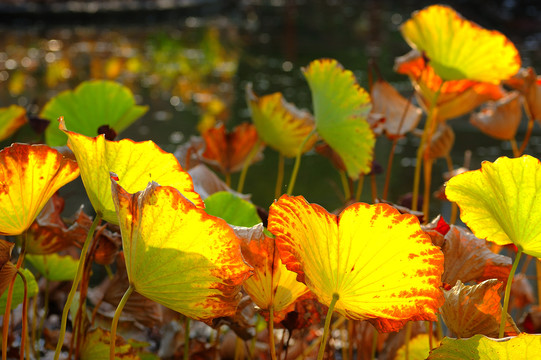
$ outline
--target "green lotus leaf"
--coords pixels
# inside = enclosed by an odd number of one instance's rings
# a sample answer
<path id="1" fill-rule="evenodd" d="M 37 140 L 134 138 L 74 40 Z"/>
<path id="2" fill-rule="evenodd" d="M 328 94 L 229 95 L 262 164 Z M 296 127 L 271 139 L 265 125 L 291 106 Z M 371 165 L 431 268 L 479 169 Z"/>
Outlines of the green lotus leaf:
<path id="1" fill-rule="evenodd" d="M 488 359 L 492 360 L 517 359 L 537 359 L 541 351 L 541 335 L 535 335 L 522 333 L 515 337 L 496 339 L 489 338 L 483 335 L 476 335 L 468 339 L 458 339 L 444 338 L 440 346 L 431 352 L 427 360 L 475 360 Z"/>
<path id="2" fill-rule="evenodd" d="M 68 90 L 57 95 L 47 103 L 41 112 L 40 116 L 55 123 L 60 116 L 64 117 L 67 127 L 73 131 L 87 136 L 94 137 L 98 135 L 98 128 L 106 124 L 118 134 L 140 117 L 146 113 L 149 107 L 136 105 L 133 95 L 127 87 L 112 81 L 102 81 L 95 80 L 83 82 L 73 91 Z M 56 126 L 48 126 L 45 135 L 46 143 L 52 146 L 62 146 L 67 144 L 67 136 Z"/>
<path id="3" fill-rule="evenodd" d="M 110 332 L 97 327 L 96 329 L 92 330 L 85 336 L 85 340 L 80 351 L 81 360 L 110 360 Z M 140 358 L 134 348 L 117 334 L 115 344 L 115 360 L 137 360 Z"/>
<path id="4" fill-rule="evenodd" d="M 368 173 L 371 168 L 375 138 L 366 119 L 371 109 L 370 95 L 357 84 L 354 74 L 350 71 L 344 69 L 336 60 L 328 59 L 314 60 L 303 71 L 311 89 L 313 102 L 316 126 L 318 133 L 343 160 L 348 174 L 353 179 L 357 179 L 361 173 Z"/>
<path id="5" fill-rule="evenodd" d="M 4 140 L 11 136 L 16 130 L 26 123 L 26 111 L 22 106 L 12 105 L 4 108 L 0 108 L 0 141 Z"/>
<path id="6" fill-rule="evenodd" d="M 15 309 L 17 306 L 23 302 L 24 294 L 24 289 L 23 282 L 20 276 L 17 274 L 13 290 L 11 309 Z M 27 298 L 31 298 L 38 293 L 38 286 L 36 281 L 32 273 L 27 269 L 22 269 L 21 271 L 24 275 L 26 279 L 27 283 Z M 8 290 L 5 290 L 0 299 L 0 313 L 4 314 L 6 305 Z"/>
<path id="7" fill-rule="evenodd" d="M 261 223 L 261 220 L 257 213 L 256 207 L 251 203 L 229 192 L 224 191 L 211 194 L 205 201 L 205 210 L 210 215 L 221 218 L 231 225 L 249 227 Z"/>
<path id="8" fill-rule="evenodd" d="M 63 256 L 56 254 L 40 255 L 26 254 L 25 260 L 29 261 L 35 269 L 41 273 L 45 278 L 51 281 L 66 281 L 73 280 L 76 274 L 78 264 L 78 260 L 68 255 L 67 256 Z"/>

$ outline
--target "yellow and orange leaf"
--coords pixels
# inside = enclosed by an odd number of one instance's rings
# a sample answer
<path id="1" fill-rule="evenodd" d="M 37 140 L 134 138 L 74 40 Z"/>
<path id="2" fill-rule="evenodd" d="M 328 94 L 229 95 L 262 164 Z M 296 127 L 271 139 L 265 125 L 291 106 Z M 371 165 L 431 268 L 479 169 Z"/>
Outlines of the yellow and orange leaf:
<path id="1" fill-rule="evenodd" d="M 402 24 L 401 29 L 402 34 L 411 47 L 420 51 L 429 59 L 430 64 L 438 75 L 444 80 L 456 80 L 467 79 L 495 84 L 513 76 L 520 69 L 520 59 L 517 49 L 504 35 L 497 31 L 489 31 L 464 18 L 449 6 L 439 5 L 432 5 L 420 11 L 413 12 L 411 19 Z"/>
<path id="2" fill-rule="evenodd" d="M 44 145 L 13 144 L 9 147 L 4 148 L 0 153 L 0 235 L 18 235 L 27 230 L 47 202 L 58 189 L 79 176 L 79 170 L 76 162 L 64 157 L 56 150 Z"/>
<path id="3" fill-rule="evenodd" d="M 445 193 L 448 199 L 457 203 L 461 210 L 461 218 L 470 228 L 476 236 L 494 242 L 498 245 L 506 245 L 512 243 L 525 253 L 540 258 L 541 256 L 541 228 L 537 225 L 541 224 L 541 209 L 538 205 L 541 197 L 541 165 L 538 159 L 528 155 L 513 159 L 505 157 L 500 157 L 493 163 L 486 161 L 482 163 L 481 169 L 464 173 L 453 177 L 448 182 Z"/>
<path id="4" fill-rule="evenodd" d="M 328 306 L 334 296 L 339 295 L 335 310 L 350 319 L 369 320 L 382 332 L 396 331 L 409 320 L 435 320 L 437 308 L 443 303 L 443 295 L 439 288 L 443 271 L 443 256 L 440 250 L 431 243 L 430 237 L 421 230 L 418 219 L 411 215 L 403 215 L 387 204 L 370 205 L 359 203 L 349 206 L 338 217 L 329 213 L 320 206 L 307 203 L 303 197 L 291 197 L 284 195 L 271 206 L 268 229 L 275 235 L 281 258 L 289 270 L 297 272 L 299 281 L 303 281 L 322 303 Z"/>
<path id="5" fill-rule="evenodd" d="M 89 137 L 67 130 L 61 117 L 60 128 L 68 137 L 68 145 L 74 153 L 80 168 L 82 180 L 90 200 L 96 212 L 109 222 L 118 224 L 117 217 L 111 194 L 110 176 L 108 172 L 114 172 L 119 176 L 121 184 L 129 191 L 134 192 L 144 189 L 149 182 L 156 181 L 164 185 L 176 187 L 189 200 L 199 207 L 204 207 L 204 203 L 200 197 L 194 190 L 190 175 L 184 171 L 174 156 L 162 150 L 153 141 L 137 142 L 127 139 L 116 141 L 107 141 L 103 135 L 95 137 Z"/>
<path id="6" fill-rule="evenodd" d="M 138 293 L 165 306 L 197 320 L 208 321 L 213 318 L 234 315 L 240 296 L 239 292 L 243 281 L 250 275 L 251 269 L 242 259 L 240 248 L 240 240 L 224 220 L 210 216 L 187 199 L 175 188 L 167 186 L 160 186 L 154 182 L 148 184 L 145 190 L 132 194 L 123 189 L 111 176 L 113 197 L 120 224 L 128 279 Z"/>
<path id="7" fill-rule="evenodd" d="M 0 108 L 0 141 L 7 139 L 9 137 L 23 125 L 26 123 L 26 111 L 23 107 L 16 105 L 12 105 L 4 108 Z"/>

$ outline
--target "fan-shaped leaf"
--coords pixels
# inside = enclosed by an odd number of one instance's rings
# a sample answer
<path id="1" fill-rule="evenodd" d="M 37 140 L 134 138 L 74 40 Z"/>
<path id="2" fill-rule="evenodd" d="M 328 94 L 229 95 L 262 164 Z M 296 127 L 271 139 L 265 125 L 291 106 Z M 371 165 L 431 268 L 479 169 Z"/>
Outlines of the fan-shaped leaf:
<path id="1" fill-rule="evenodd" d="M 108 125 L 119 133 L 140 117 L 146 113 L 149 107 L 136 105 L 133 95 L 127 87 L 112 81 L 93 80 L 81 83 L 74 91 L 64 91 L 49 101 L 41 111 L 40 116 L 54 122 L 62 115 L 66 120 L 67 126 L 75 132 L 88 136 L 93 137 L 98 135 L 98 128 L 103 125 Z M 61 146 L 66 144 L 67 138 L 65 134 L 54 126 L 49 126 L 45 133 L 46 143 L 52 146 Z"/>
<path id="2" fill-rule="evenodd" d="M 268 229 L 275 235 L 281 258 L 289 270 L 297 272 L 299 281 L 304 282 L 323 304 L 329 305 L 334 295 L 339 295 L 335 310 L 350 319 L 368 319 L 381 331 L 397 331 L 407 320 L 434 320 L 436 309 L 443 303 L 443 296 L 439 288 L 443 265 L 443 256 L 439 249 L 431 244 L 430 238 L 421 229 L 418 221 L 413 215 L 403 215 L 387 204 L 368 205 L 359 202 L 346 208 L 339 217 L 330 214 L 320 206 L 308 203 L 301 197 L 282 196 L 270 209 Z"/>
<path id="3" fill-rule="evenodd" d="M 127 190 L 134 192 L 144 189 L 149 181 L 157 181 L 162 184 L 175 187 L 189 200 L 193 202 L 196 206 L 203 207 L 203 202 L 198 194 L 194 192 L 190 175 L 184 171 L 174 156 L 165 152 L 151 141 L 137 142 L 127 139 L 119 141 L 107 141 L 103 135 L 91 138 L 66 129 L 62 119 L 59 126 L 69 137 L 68 145 L 73 150 L 81 171 L 82 180 L 90 200 L 95 210 L 107 221 L 117 224 L 118 222 L 112 197 L 109 171 L 115 172 L 119 177 L 120 181 Z"/>
<path id="4" fill-rule="evenodd" d="M 76 162 L 65 158 L 57 151 L 47 146 L 43 145 L 13 144 L 12 146 L 3 149 L 0 154 L 0 234 L 7 235 L 17 235 L 28 229 L 36 217 L 55 192 L 61 187 L 79 176 L 79 170 Z"/>
<path id="5" fill-rule="evenodd" d="M 29 261 L 45 278 L 51 281 L 68 281 L 74 279 L 77 271 L 78 260 L 68 255 L 62 256 L 57 254 L 41 255 L 26 254 L 25 260 Z"/>
<path id="6" fill-rule="evenodd" d="M 371 109 L 370 96 L 364 89 L 360 88 L 352 72 L 344 69 L 336 60 L 323 59 L 311 62 L 303 72 L 309 84 L 312 94 L 316 126 L 319 134 L 331 148 L 339 154 L 345 164 L 349 177 L 357 179 L 360 173 L 369 173 L 372 160 L 375 138 L 366 119 Z"/>
<path id="7" fill-rule="evenodd" d="M 503 98 L 495 102 L 488 103 L 480 112 L 472 114 L 470 118 L 470 122 L 484 133 L 494 138 L 502 140 L 509 140 L 514 139 L 522 117 L 522 106 L 518 92 L 514 91 L 509 93 Z"/>
<path id="8" fill-rule="evenodd" d="M 238 303 L 240 286 L 250 272 L 250 267 L 244 263 L 240 251 L 240 240 L 226 222 L 207 214 L 189 201 L 175 188 L 159 185 L 153 182 L 143 191 L 131 195 L 111 177 L 113 196 L 120 224 L 127 271 L 129 280 L 137 292 L 152 300 L 192 318 L 205 321 L 218 317 L 234 314 Z"/>
<path id="9" fill-rule="evenodd" d="M 499 245 L 504 245 L 512 243 L 527 254 L 541 258 L 541 209 L 538 205 L 541 200 L 541 165 L 539 160 L 528 155 L 512 159 L 505 157 L 500 157 L 493 163 L 487 161 L 483 162 L 481 169 L 464 173 L 453 177 L 449 181 L 446 188 L 446 195 L 449 200 L 457 203 L 461 210 L 461 218 L 470 228 L 476 236 L 494 242 Z"/>
<path id="10" fill-rule="evenodd" d="M 485 30 L 474 23 L 464 19 L 450 7 L 441 5 L 432 5 L 420 11 L 414 12 L 411 19 L 402 24 L 401 29 L 402 34 L 411 47 L 417 49 L 428 57 L 431 65 L 443 80 L 454 80 L 467 79 L 492 83 L 497 83 L 514 75 L 520 69 L 520 59 L 517 49 L 501 32 Z"/>
<path id="11" fill-rule="evenodd" d="M 9 137 L 23 125 L 26 123 L 26 111 L 23 107 L 16 105 L 12 105 L 4 108 L 0 108 L 0 141 L 7 139 Z"/>

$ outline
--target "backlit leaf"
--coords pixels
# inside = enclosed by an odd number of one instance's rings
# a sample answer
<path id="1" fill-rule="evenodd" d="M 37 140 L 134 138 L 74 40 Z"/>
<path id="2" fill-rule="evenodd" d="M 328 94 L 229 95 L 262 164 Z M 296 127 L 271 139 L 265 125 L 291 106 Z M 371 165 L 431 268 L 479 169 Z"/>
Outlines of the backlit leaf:
<path id="1" fill-rule="evenodd" d="M 223 191 L 210 195 L 205 201 L 205 211 L 210 215 L 221 218 L 231 225 L 247 227 L 250 227 L 261 222 L 261 220 L 257 213 L 256 207 L 251 203 L 229 192 Z"/>
<path id="2" fill-rule="evenodd" d="M 370 96 L 364 89 L 360 88 L 352 72 L 344 69 L 336 60 L 324 59 L 311 62 L 303 72 L 309 84 L 312 95 L 316 126 L 318 133 L 343 160 L 350 178 L 357 179 L 360 173 L 368 173 L 370 170 L 375 142 L 375 138 L 366 119 L 371 109 Z"/>
<path id="3" fill-rule="evenodd" d="M 81 83 L 76 89 L 62 92 L 49 101 L 39 115 L 53 122 L 62 116 L 65 118 L 67 126 L 73 131 L 88 136 L 93 137 L 98 135 L 98 128 L 103 125 L 108 125 L 118 133 L 122 131 L 137 119 L 146 113 L 149 107 L 136 105 L 133 95 L 128 88 L 118 83 L 111 81 L 94 80 Z M 67 139 L 66 135 L 55 126 L 50 126 L 46 129 L 45 136 L 47 144 L 54 146 L 66 145 Z"/>
<path id="4" fill-rule="evenodd" d="M 205 164 L 198 164 L 187 171 L 192 178 L 194 186 L 194 190 L 204 199 L 217 192 L 225 191 L 229 192 L 242 199 L 249 200 L 250 196 L 249 194 L 242 194 L 233 190 L 224 182 L 211 170 Z"/>
<path id="5" fill-rule="evenodd" d="M 23 107 L 16 105 L 12 105 L 8 107 L 0 108 L 0 141 L 4 140 L 10 137 L 19 128 L 26 123 L 26 111 Z"/>
<path id="6" fill-rule="evenodd" d="M 109 360 L 110 342 L 111 337 L 110 332 L 101 328 L 98 328 L 91 330 L 85 335 L 84 342 L 80 351 L 80 356 L 81 360 Z M 117 334 L 115 341 L 115 360 L 139 360 L 137 353 L 130 344 L 125 341 L 122 337 Z"/>
<path id="7" fill-rule="evenodd" d="M 29 262 L 47 279 L 51 281 L 66 281 L 73 280 L 77 270 L 78 260 L 68 255 L 62 256 L 57 254 L 41 255 L 37 255 L 27 254 L 24 259 Z"/>
<path id="8" fill-rule="evenodd" d="M 14 264 L 10 262 L 11 254 L 14 244 L 5 240 L 0 239 L 0 294 L 1 296 L 8 287 L 13 277 L 17 273 L 17 269 Z"/>
<path id="9" fill-rule="evenodd" d="M 481 360 L 486 359 L 497 360 L 520 359 L 535 359 L 541 352 L 541 335 L 533 335 L 521 333 L 518 336 L 499 339 L 490 338 L 480 334 L 474 336 L 468 339 L 460 339 L 444 338 L 439 348 L 433 350 L 427 360 Z"/>
<path id="10" fill-rule="evenodd" d="M 541 76 L 538 76 L 532 67 L 522 69 L 512 78 L 506 81 L 505 83 L 513 88 L 518 90 L 523 96 L 525 100 L 525 106 L 532 117 L 538 121 L 541 121 Z"/>
<path id="11" fill-rule="evenodd" d="M 538 159 L 527 155 L 518 158 L 512 159 L 505 157 L 500 157 L 493 163 L 486 161 L 482 163 L 481 169 L 464 173 L 453 177 L 448 182 L 445 193 L 448 199 L 457 203 L 461 210 L 461 218 L 470 228 L 476 236 L 494 242 L 499 245 L 513 244 L 530 256 L 541 257 L 541 226 L 541 208 L 539 204 L 541 197 L 541 165 Z"/>
<path id="12" fill-rule="evenodd" d="M 9 147 L 4 148 L 0 153 L 0 234 L 7 235 L 17 235 L 27 230 L 52 195 L 61 187 L 79 176 L 79 170 L 76 162 L 65 158 L 57 151 L 45 145 L 14 144 Z"/>
<path id="13" fill-rule="evenodd" d="M 421 51 L 429 60 L 430 64 L 441 78 L 445 80 L 454 80 L 467 79 L 492 83 L 497 83 L 514 75 L 520 69 L 520 59 L 517 49 L 505 36 L 497 31 L 490 31 L 482 28 L 476 24 L 463 18 L 454 10 L 450 7 L 442 5 L 432 5 L 420 11 L 413 12 L 411 19 L 402 24 L 400 29 L 404 37 L 411 47 Z"/>
<path id="14" fill-rule="evenodd" d="M 480 112 L 471 114 L 470 122 L 484 133 L 494 138 L 502 140 L 509 140 L 514 139 L 522 117 L 522 105 L 518 92 L 514 91 L 509 93 L 504 97 L 496 102 L 490 102 L 484 106 Z"/>
<path id="15" fill-rule="evenodd" d="M 431 244 L 430 238 L 421 229 L 418 221 L 413 215 L 403 215 L 387 204 L 370 205 L 359 203 L 349 206 L 338 217 L 329 213 L 320 206 L 307 203 L 303 197 L 289 197 L 285 195 L 271 206 L 268 229 L 275 235 L 281 258 L 289 270 L 297 272 L 299 281 L 303 281 L 324 305 L 329 305 L 334 294 L 339 296 L 335 310 L 350 319 L 369 320 L 381 331 L 396 331 L 409 320 L 434 320 L 436 311 L 443 301 L 443 296 L 439 288 L 443 265 L 443 256 L 439 249 Z"/>
<path id="16" fill-rule="evenodd" d="M 160 186 L 154 182 L 149 184 L 145 190 L 132 194 L 124 189 L 111 177 L 113 196 L 119 219 L 129 282 L 134 285 L 136 291 L 150 299 L 194 319 L 208 321 L 213 318 L 235 314 L 241 284 L 250 273 L 250 267 L 244 263 L 240 251 L 240 240 L 226 222 L 207 214 L 185 198 L 177 189 L 166 186 Z"/>
<path id="17" fill-rule="evenodd" d="M 425 333 L 424 334 L 420 334 L 410 339 L 409 343 L 407 345 L 405 344 L 399 348 L 393 360 L 407 360 L 405 359 L 414 360 L 425 360 L 429 354 L 430 348 L 429 335 Z M 406 347 L 409 355 L 406 358 Z"/>
<path id="18" fill-rule="evenodd" d="M 137 142 L 127 139 L 116 141 L 107 141 L 103 135 L 92 138 L 67 130 L 62 119 L 59 126 L 69 137 L 68 145 L 74 153 L 81 170 L 81 177 L 89 198 L 95 210 L 107 221 L 117 224 L 118 222 L 112 197 L 109 171 L 117 174 L 122 185 L 129 191 L 135 192 L 144 189 L 150 181 L 156 181 L 164 185 L 176 187 L 189 200 L 199 207 L 204 207 L 203 202 L 198 194 L 194 192 L 190 175 L 183 170 L 174 156 L 162 150 L 153 141 Z"/>
<path id="19" fill-rule="evenodd" d="M 18 305 L 22 303 L 24 298 L 24 289 L 23 282 L 20 276 L 17 274 L 14 285 L 12 298 L 11 309 L 15 309 Z M 27 283 L 27 298 L 30 298 L 34 296 L 38 293 L 38 285 L 35 279 L 33 274 L 27 269 L 19 269 L 24 275 L 26 279 Z M 7 290 L 3 292 L 0 298 L 0 313 L 4 313 L 5 311 L 8 291 Z"/>
<path id="20" fill-rule="evenodd" d="M 315 127 L 313 116 L 309 112 L 297 109 L 294 105 L 286 101 L 281 93 L 274 93 L 266 96 L 258 97 L 253 91 L 250 83 L 246 88 L 246 94 L 248 103 L 251 109 L 252 119 L 260 136 L 265 143 L 286 157 L 295 157 L 298 153 L 301 146 L 306 138 Z M 317 135 L 315 133 L 306 143 L 302 151 L 303 153 L 311 149 L 317 139 Z"/>

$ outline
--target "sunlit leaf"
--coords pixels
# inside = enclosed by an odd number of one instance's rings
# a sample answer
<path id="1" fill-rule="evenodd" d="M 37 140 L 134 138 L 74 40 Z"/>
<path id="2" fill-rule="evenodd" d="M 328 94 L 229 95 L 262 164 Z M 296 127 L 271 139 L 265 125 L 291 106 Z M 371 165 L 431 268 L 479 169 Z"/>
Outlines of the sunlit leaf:
<path id="1" fill-rule="evenodd" d="M 190 175 L 185 172 L 173 155 L 165 152 L 151 141 L 137 142 L 127 139 L 116 141 L 107 141 L 102 134 L 96 138 L 88 137 L 66 129 L 64 123 L 60 120 L 60 127 L 69 137 L 68 145 L 73 150 L 81 171 L 81 177 L 89 198 L 95 210 L 107 221 L 117 224 L 118 222 L 112 197 L 109 172 L 114 172 L 119 176 L 121 184 L 129 191 L 135 192 L 144 189 L 149 181 L 156 181 L 164 185 L 176 187 L 189 200 L 199 207 L 204 207 L 203 202 L 198 194 L 194 192 Z"/>
<path id="2" fill-rule="evenodd" d="M 254 275 L 245 281 L 243 286 L 254 302 L 262 311 L 267 320 L 269 319 L 269 311 L 272 306 L 274 315 L 274 322 L 278 322 L 284 319 L 285 315 L 291 310 L 292 312 L 295 301 L 309 291 L 305 284 L 296 281 L 297 274 L 287 269 L 281 260 L 273 238 L 269 237 L 264 234 L 262 225 L 259 225 L 257 230 L 251 233 L 251 237 L 240 237 L 244 240 L 241 245 L 242 253 L 246 262 L 254 268 Z"/>
<path id="3" fill-rule="evenodd" d="M 357 179 L 360 173 L 369 173 L 373 155 L 373 150 L 375 143 L 375 138 L 366 119 L 371 109 L 370 96 L 364 89 L 360 88 L 352 72 L 344 69 L 336 60 L 324 59 L 311 62 L 303 72 L 309 84 L 312 95 L 316 126 L 319 134 L 342 159 L 346 167 L 349 177 Z"/>
<path id="4" fill-rule="evenodd" d="M 73 280 L 77 270 L 78 260 L 68 255 L 62 256 L 57 254 L 41 255 L 26 254 L 25 259 L 47 279 L 51 281 L 66 281 Z"/>
<path id="5" fill-rule="evenodd" d="M 430 350 L 429 334 L 420 334 L 412 338 L 411 338 L 407 345 L 405 344 L 399 348 L 393 360 L 407 360 L 405 359 L 414 360 L 425 360 L 429 354 Z M 408 351 L 408 356 L 406 356 L 406 351 Z"/>
<path id="6" fill-rule="evenodd" d="M 136 291 L 152 300 L 192 318 L 205 321 L 222 316 L 234 315 L 239 300 L 241 284 L 250 273 L 250 267 L 244 263 L 240 251 L 240 240 L 226 222 L 207 214 L 185 198 L 176 188 L 150 183 L 145 190 L 131 195 L 112 178 L 112 190 L 120 225 L 129 281 L 134 285 Z"/>
<path id="7" fill-rule="evenodd" d="M 47 146 L 43 145 L 14 144 L 5 148 L 0 152 L 0 234 L 7 235 L 17 235 L 27 230 L 52 195 L 61 187 L 79 176 L 79 170 L 76 162 L 65 158 L 57 151 Z"/>
<path id="8" fill-rule="evenodd" d="M 23 107 L 16 105 L 12 105 L 8 107 L 0 108 L 0 141 L 4 140 L 10 137 L 19 128 L 26 123 L 26 111 Z"/>
<path id="9" fill-rule="evenodd" d="M 233 190 L 224 182 L 212 171 L 208 167 L 203 164 L 199 164 L 194 167 L 188 170 L 188 172 L 192 178 L 194 186 L 195 191 L 200 195 L 202 199 L 206 199 L 211 195 L 217 192 L 225 191 L 229 192 L 233 194 L 237 197 L 241 198 L 245 200 L 249 200 L 250 196 L 249 194 L 242 194 L 237 192 Z"/>
<path id="10" fill-rule="evenodd" d="M 500 323 L 502 310 L 501 304 L 501 292 L 503 283 L 495 279 L 489 279 L 477 285 L 471 286 L 464 285 L 459 279 L 453 288 L 448 291 L 444 290 L 445 302 L 441 308 L 441 314 L 446 325 L 458 338 L 467 338 L 476 334 L 480 334 L 492 337 L 498 337 Z M 511 317 L 508 313 L 504 335 L 507 336 L 512 336 L 516 335 L 520 332 Z"/>
<path id="11" fill-rule="evenodd" d="M 349 206 L 338 217 L 329 213 L 320 206 L 307 203 L 303 197 L 289 197 L 285 195 L 271 206 L 268 229 L 275 235 L 281 258 L 289 270 L 297 272 L 299 281 L 304 282 L 323 304 L 329 305 L 333 296 L 339 295 L 335 310 L 350 319 L 369 320 L 381 331 L 397 331 L 407 320 L 434 320 L 436 311 L 443 301 L 443 296 L 439 288 L 441 275 L 443 271 L 443 256 L 439 249 L 431 244 L 430 238 L 421 229 L 418 221 L 413 215 L 402 215 L 389 205 L 383 204 L 370 205 L 359 203 Z"/>
<path id="12" fill-rule="evenodd" d="M 11 254 L 14 244 L 5 240 L 0 239 L 0 294 L 1 296 L 8 287 L 13 277 L 17 273 L 17 269 L 14 264 L 10 262 Z"/>
<path id="13" fill-rule="evenodd" d="M 221 218 L 231 225 L 250 227 L 261 222 L 261 220 L 257 213 L 256 207 L 251 203 L 229 192 L 224 191 L 211 194 L 205 201 L 205 211 L 210 215 Z"/>
<path id="14" fill-rule="evenodd" d="M 480 112 L 471 114 L 470 122 L 484 133 L 494 138 L 502 140 L 510 140 L 514 139 L 522 117 L 522 106 L 519 93 L 514 91 L 509 93 L 503 98 L 495 102 L 490 102 L 484 106 Z"/>
<path id="15" fill-rule="evenodd" d="M 254 125 L 247 123 L 243 123 L 235 127 L 232 132 L 227 132 L 223 123 L 207 130 L 202 135 L 206 145 L 204 151 L 201 155 L 203 161 L 218 168 L 223 173 L 229 173 L 236 172 L 241 170 L 247 158 L 258 141 L 258 134 Z M 262 159 L 262 154 L 263 146 L 259 146 L 258 153 L 253 157 L 252 163 Z"/>
<path id="16" fill-rule="evenodd" d="M 519 158 L 513 159 L 505 157 L 500 157 L 493 163 L 484 160 L 481 169 L 460 174 L 450 179 L 446 188 L 446 195 L 449 200 L 457 203 L 461 210 L 461 218 L 470 228 L 476 236 L 494 242 L 499 245 L 504 245 L 512 243 L 527 254 L 537 257 L 541 257 L 541 226 L 541 209 L 538 205 L 541 197 L 541 165 L 538 159 L 525 155 Z"/>
<path id="17" fill-rule="evenodd" d="M 444 338 L 440 347 L 433 350 L 427 360 L 481 360 L 486 359 L 497 360 L 520 359 L 535 359 L 541 352 L 541 335 L 532 335 L 522 333 L 515 337 L 496 339 L 489 338 L 480 334 L 474 336 L 468 339 L 460 339 Z"/>
<path id="18" fill-rule="evenodd" d="M 440 123 L 430 140 L 430 144 L 429 148 L 426 152 L 426 155 L 432 159 L 438 159 L 436 158 L 446 157 L 450 152 L 454 144 L 455 139 L 455 135 L 451 127 L 444 123 Z"/>
<path id="19" fill-rule="evenodd" d="M 434 70 L 425 60 L 419 52 L 413 50 L 409 53 L 395 60 L 395 71 L 402 74 L 408 75 L 416 91 L 416 94 L 420 104 L 427 113 L 430 108 L 430 104 L 436 101 L 437 108 L 436 112 L 436 116 L 439 121 L 443 121 L 461 116 L 470 112 L 483 103 L 489 100 L 498 100 L 504 95 L 502 90 L 499 85 L 468 80 L 451 80 L 443 82 L 441 78 L 436 74 Z"/>
<path id="20" fill-rule="evenodd" d="M 137 119 L 146 113 L 149 107 L 136 105 L 133 95 L 127 87 L 115 82 L 94 80 L 81 83 L 75 90 L 62 92 L 47 103 L 39 115 L 53 122 L 61 116 L 65 118 L 67 126 L 73 131 L 91 137 L 98 135 L 98 128 L 103 125 L 108 125 L 118 133 L 122 131 Z M 61 146 L 66 144 L 67 136 L 55 126 L 49 126 L 45 133 L 46 143 L 52 146 Z"/>
<path id="21" fill-rule="evenodd" d="M 383 80 L 378 80 L 373 85 L 371 89 L 372 109 L 372 113 L 377 115 L 383 117 L 383 122 L 382 127 L 386 134 L 390 138 L 400 138 L 415 128 L 421 119 L 422 113 L 421 109 L 416 106 L 410 101 L 405 98 L 390 84 Z"/>
<path id="22" fill-rule="evenodd" d="M 83 344 L 80 350 L 80 356 L 81 360 L 109 360 L 110 342 L 111 335 L 109 331 L 100 328 L 96 328 L 86 333 Z M 130 344 L 125 341 L 122 337 L 117 334 L 115 341 L 115 359 L 122 360 L 139 360 L 137 353 Z"/>
<path id="23" fill-rule="evenodd" d="M 476 24 L 463 18 L 454 10 L 450 7 L 442 5 L 432 5 L 420 11 L 413 12 L 411 19 L 402 24 L 400 29 L 404 37 L 411 47 L 421 51 L 429 60 L 430 64 L 441 78 L 445 80 L 454 80 L 467 79 L 492 83 L 497 83 L 514 75 L 520 69 L 520 58 L 516 48 L 505 36 L 497 31 L 490 31 L 482 28 Z"/>
<path id="24" fill-rule="evenodd" d="M 251 109 L 252 119 L 260 136 L 266 144 L 287 157 L 295 157 L 307 136 L 311 133 L 315 126 L 313 117 L 309 112 L 297 109 L 294 105 L 286 101 L 281 93 L 276 93 L 260 97 L 253 92 L 251 84 L 247 84 L 246 93 L 248 103 Z M 317 139 L 317 135 L 314 134 L 305 144 L 302 150 L 303 153 L 311 149 Z"/>
<path id="25" fill-rule="evenodd" d="M 22 303 L 24 298 L 24 286 L 21 277 L 17 274 L 13 289 L 11 309 L 15 309 L 18 305 Z M 27 298 L 30 298 L 34 296 L 38 293 L 38 285 L 32 273 L 27 269 L 19 269 L 24 275 L 26 279 L 27 283 Z M 0 298 L 0 313 L 4 313 L 5 311 L 8 291 L 4 291 Z"/>

